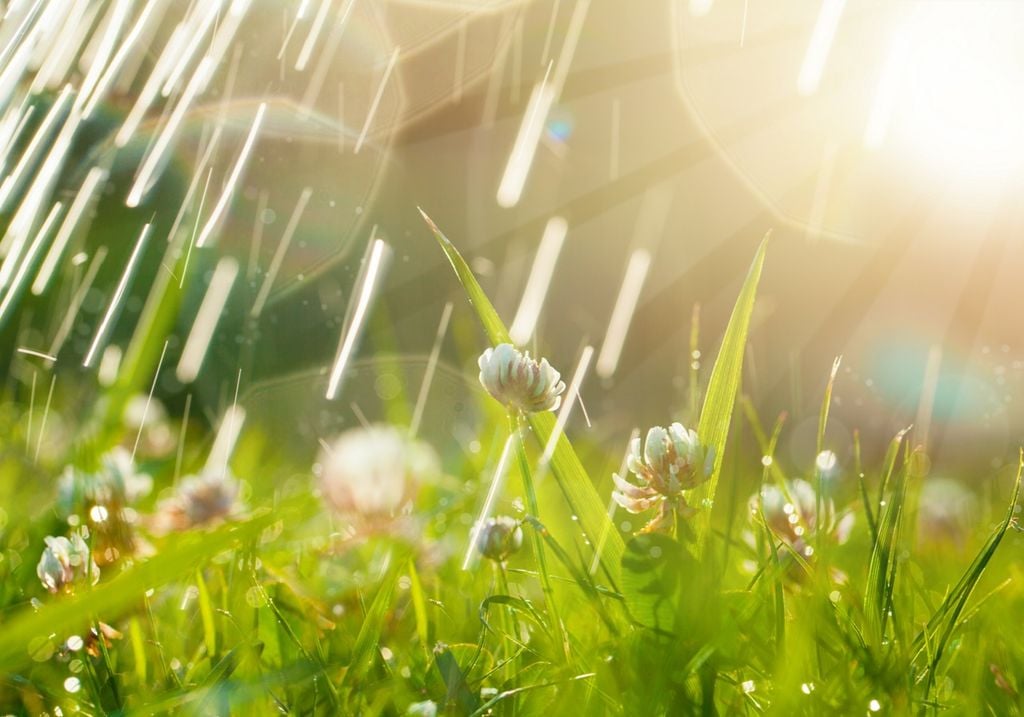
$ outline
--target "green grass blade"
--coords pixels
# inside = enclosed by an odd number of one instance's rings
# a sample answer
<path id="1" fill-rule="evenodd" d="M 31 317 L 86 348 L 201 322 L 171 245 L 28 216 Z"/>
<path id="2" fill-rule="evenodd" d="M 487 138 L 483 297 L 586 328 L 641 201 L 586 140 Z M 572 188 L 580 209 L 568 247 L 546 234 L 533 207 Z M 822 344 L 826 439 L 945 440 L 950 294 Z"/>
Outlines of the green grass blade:
<path id="1" fill-rule="evenodd" d="M 868 626 L 867 633 L 879 644 L 883 638 L 893 586 L 894 568 L 900 535 L 901 521 L 906 490 L 907 468 L 905 464 L 896 474 L 895 482 L 878 518 L 877 533 L 870 556 L 867 582 L 863 606 Z M 889 484 L 906 430 L 898 433 L 891 441 L 886 457 L 883 485 Z M 881 506 L 884 499 L 884 492 L 878 501 Z"/>
<path id="2" fill-rule="evenodd" d="M 281 517 L 279 510 L 262 512 L 245 522 L 232 523 L 213 531 L 187 534 L 165 548 L 156 556 L 136 565 L 93 589 L 63 600 L 55 600 L 35 612 L 23 612 L 6 622 L 0 638 L 0 673 L 30 660 L 29 647 L 52 636 L 58 641 L 69 635 L 80 633 L 90 625 L 94 616 L 109 623 L 139 604 L 147 590 L 160 587 L 193 573 L 197 565 L 238 544 L 258 538 L 262 531 Z"/>
<path id="3" fill-rule="evenodd" d="M 204 642 L 206 646 L 208 655 L 212 658 L 216 655 L 216 631 L 214 621 L 214 614 L 210 598 L 210 594 L 202 574 L 202 570 L 196 571 L 196 577 L 198 592 L 198 600 L 199 604 L 204 637 Z"/>
<path id="4" fill-rule="evenodd" d="M 349 669 L 345 673 L 342 684 L 349 687 L 364 675 L 372 664 L 383 627 L 387 611 L 391 605 L 398 579 L 403 569 L 408 565 L 409 555 L 392 556 L 390 569 L 380 582 L 378 590 L 365 616 L 354 645 Z"/>
<path id="5" fill-rule="evenodd" d="M 580 526 L 592 545 L 598 545 L 600 537 L 606 535 L 601 561 L 612 582 L 616 581 L 625 545 L 623 539 L 608 517 L 605 501 L 601 498 L 568 439 L 563 434 L 558 440 L 549 465 L 562 491 L 569 499 L 579 519 Z M 448 258 L 492 344 L 511 343 L 508 331 L 468 265 L 452 243 L 424 212 L 419 210 Z M 547 443 L 555 427 L 556 419 L 550 412 L 529 415 L 528 420 L 535 435 L 543 446 Z"/>
<path id="6" fill-rule="evenodd" d="M 765 236 L 756 254 L 731 315 L 718 356 L 713 367 L 702 407 L 698 430 L 701 441 L 707 447 L 714 451 L 714 463 L 710 479 L 697 491 L 697 506 L 713 505 L 723 461 L 724 452 L 741 378 L 747 335 L 766 252 L 769 235 Z M 698 546 L 702 549 L 709 530 L 712 510 L 708 508 L 701 511 L 697 518 L 696 532 L 698 537 Z"/>
<path id="7" fill-rule="evenodd" d="M 925 697 L 934 681 L 935 672 L 966 604 L 1007 531 L 1013 523 L 1017 503 L 1020 493 L 1022 474 L 1024 470 L 1024 450 L 1020 457 L 1014 486 L 1006 516 L 996 528 L 956 585 L 947 595 L 914 642 L 915 660 L 925 653 L 928 657 L 927 676 Z"/>

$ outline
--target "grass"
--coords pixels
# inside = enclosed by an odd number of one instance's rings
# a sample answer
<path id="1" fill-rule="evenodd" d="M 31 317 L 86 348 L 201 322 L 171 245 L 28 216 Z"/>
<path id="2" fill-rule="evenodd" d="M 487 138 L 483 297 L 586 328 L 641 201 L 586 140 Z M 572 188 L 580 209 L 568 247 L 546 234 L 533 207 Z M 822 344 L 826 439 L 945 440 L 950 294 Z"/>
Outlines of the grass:
<path id="1" fill-rule="evenodd" d="M 781 418 L 765 431 L 754 398 L 742 394 L 742 369 L 750 319 L 769 244 L 764 242 L 754 257 L 706 384 L 690 386 L 701 442 L 715 451 L 710 478 L 688 499 L 698 512 L 681 520 L 675 536 L 622 530 L 624 512 L 608 515 L 606 466 L 618 464 L 617 448 L 561 432 L 552 413 L 505 412 L 479 391 L 478 452 L 442 454 L 444 476 L 422 487 L 408 514 L 381 527 L 336 516 L 315 496 L 316 481 L 259 422 L 248 423 L 230 461 L 232 471 L 246 480 L 245 508 L 217 525 L 159 532 L 145 519 L 131 522 L 95 586 L 79 580 L 65 594 L 49 595 L 34 574 L 46 535 L 66 535 L 71 527 L 48 480 L 70 462 L 91 471 L 98 455 L 137 437 L 120 422 L 121 410 L 134 393 L 149 386 L 168 330 L 166 316 L 154 310 L 122 380 L 108 390 L 106 409 L 85 417 L 78 428 L 87 439 L 35 461 L 35 443 L 25 431 L 29 391 L 15 388 L 0 445 L 0 489 L 6 512 L 0 530 L 0 675 L 0 710 L 16 714 L 387 714 L 518 715 L 553 714 L 1018 714 L 1024 649 L 1015 635 L 1023 601 L 1015 524 L 1021 473 L 998 475 L 999 521 L 978 520 L 958 551 L 916 529 L 917 497 L 928 478 L 924 455 L 900 432 L 876 466 L 861 465 L 860 450 L 842 478 L 829 477 L 812 455 L 806 465 L 786 465 L 775 450 L 787 427 Z M 527 545 L 505 563 L 462 562 L 470 527 L 509 435 L 514 453 L 497 509 L 519 518 Z M 427 219 L 487 337 L 472 349 L 509 341 L 505 326 L 455 245 Z M 197 473 L 209 449 L 209 437 L 193 428 L 178 452 L 142 462 L 165 498 L 180 463 Z M 87 527 L 94 554 L 102 549 L 108 522 L 78 504 L 70 522 Z M 828 422 L 838 360 L 823 392 L 816 444 L 819 453 L 828 449 Z M 776 488 L 788 507 L 780 525 L 766 498 L 749 510 L 742 491 Z M 398 422 L 414 413 L 404 389 L 385 413 Z M 133 509 L 144 518 L 162 509 L 151 496 Z M 797 510 L 805 484 L 813 488 L 813 512 Z M 839 515 L 848 509 L 856 520 L 849 536 L 841 535 Z M 473 337 L 467 316 L 455 314 L 457 335 Z"/>

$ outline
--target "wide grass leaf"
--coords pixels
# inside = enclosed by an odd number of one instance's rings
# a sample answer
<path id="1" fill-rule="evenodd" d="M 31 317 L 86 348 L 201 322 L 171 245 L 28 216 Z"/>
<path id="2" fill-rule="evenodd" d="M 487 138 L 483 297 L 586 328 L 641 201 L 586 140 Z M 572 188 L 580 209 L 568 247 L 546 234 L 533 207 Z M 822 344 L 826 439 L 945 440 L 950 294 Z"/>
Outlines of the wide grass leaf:
<path id="1" fill-rule="evenodd" d="M 713 451 L 713 468 L 710 478 L 697 492 L 698 506 L 710 506 L 701 511 L 697 519 L 696 531 L 699 545 L 702 546 L 710 528 L 711 512 L 723 463 L 724 452 L 741 378 L 747 336 L 765 256 L 769 236 L 766 235 L 754 258 L 730 317 L 718 356 L 712 369 L 699 421 L 698 432 L 703 445 Z"/>

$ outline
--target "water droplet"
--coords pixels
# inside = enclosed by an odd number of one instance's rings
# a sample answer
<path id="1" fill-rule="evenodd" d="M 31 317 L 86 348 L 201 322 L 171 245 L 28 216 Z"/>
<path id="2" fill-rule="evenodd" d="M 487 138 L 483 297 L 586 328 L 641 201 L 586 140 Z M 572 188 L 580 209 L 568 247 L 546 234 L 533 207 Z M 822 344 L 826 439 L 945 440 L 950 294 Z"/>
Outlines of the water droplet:
<path id="1" fill-rule="evenodd" d="M 77 651 L 81 649 L 85 645 L 81 637 L 77 635 L 73 635 L 67 639 L 66 644 L 67 649 L 71 651 Z"/>
<path id="2" fill-rule="evenodd" d="M 880 702 L 876 699 L 872 699 L 868 705 L 869 710 L 873 712 L 878 712 L 881 708 Z"/>
<path id="3" fill-rule="evenodd" d="M 73 676 L 66 678 L 63 684 L 64 688 L 67 692 L 74 694 L 78 692 L 81 688 L 81 684 L 79 678 Z"/>
<path id="4" fill-rule="evenodd" d="M 755 681 L 751 680 L 747 680 L 742 683 L 741 686 L 744 693 L 747 694 L 753 693 L 756 689 Z"/>
<path id="5" fill-rule="evenodd" d="M 774 459 L 770 456 L 766 455 L 762 457 L 761 462 L 764 467 L 768 467 L 772 465 Z"/>
<path id="6" fill-rule="evenodd" d="M 816 465 L 819 470 L 823 472 L 827 472 L 831 471 L 836 467 L 838 462 L 836 454 L 830 450 L 824 450 L 816 457 Z"/>
<path id="7" fill-rule="evenodd" d="M 801 686 L 801 690 L 805 695 L 809 695 L 815 690 L 815 686 L 813 682 L 811 683 L 803 683 Z"/>
<path id="8" fill-rule="evenodd" d="M 262 589 L 256 585 L 247 590 L 246 595 L 246 601 L 249 606 L 255 608 L 261 608 L 267 606 L 267 599 Z"/>

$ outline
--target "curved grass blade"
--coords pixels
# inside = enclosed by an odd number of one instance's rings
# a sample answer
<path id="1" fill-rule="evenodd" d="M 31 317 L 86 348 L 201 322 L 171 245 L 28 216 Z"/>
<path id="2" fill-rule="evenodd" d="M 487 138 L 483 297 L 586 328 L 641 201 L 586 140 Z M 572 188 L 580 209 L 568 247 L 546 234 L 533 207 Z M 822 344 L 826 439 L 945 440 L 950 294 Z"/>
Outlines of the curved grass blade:
<path id="1" fill-rule="evenodd" d="M 954 630 L 960 622 L 960 617 L 969 599 L 1005 534 L 1013 523 L 1024 470 L 1024 449 L 1020 455 L 1014 486 L 1006 516 L 996 528 L 953 589 L 948 593 L 914 643 L 915 660 L 929 648 L 925 694 L 926 699 L 933 685 L 937 668 Z"/>
<path id="2" fill-rule="evenodd" d="M 614 584 L 617 578 L 625 544 L 617 529 L 612 524 L 603 501 L 565 434 L 558 439 L 550 464 L 551 469 L 562 491 L 569 499 L 580 520 L 580 526 L 592 545 L 598 545 L 600 536 L 607 534 L 600 560 L 606 573 Z M 421 214 L 448 258 L 492 344 L 512 343 L 508 331 L 464 259 L 451 242 L 420 208 Z M 555 428 L 555 416 L 549 413 L 536 413 L 528 417 L 531 428 L 542 445 L 546 444 Z"/>
<path id="3" fill-rule="evenodd" d="M 770 233 L 762 241 L 756 254 L 732 312 L 708 385 L 698 427 L 698 431 L 702 444 L 712 450 L 714 462 L 710 479 L 697 492 L 698 506 L 713 506 L 718 480 L 722 469 L 724 452 L 741 378 L 747 336 Z M 700 512 L 696 519 L 696 531 L 699 550 L 702 550 L 709 531 L 712 510 L 708 507 Z"/>
<path id="4" fill-rule="evenodd" d="M 194 573 L 197 565 L 238 544 L 258 538 L 263 530 L 282 517 L 279 510 L 263 512 L 244 522 L 230 524 L 213 531 L 186 535 L 156 556 L 129 569 L 93 589 L 64 600 L 56 600 L 36 612 L 25 612 L 7 622 L 0 638 L 0 672 L 6 672 L 30 660 L 30 647 L 52 638 L 58 640 L 87 628 L 95 615 L 109 623 L 139 604 L 146 592 Z M 56 628 L 62 635 L 53 635 Z"/>

